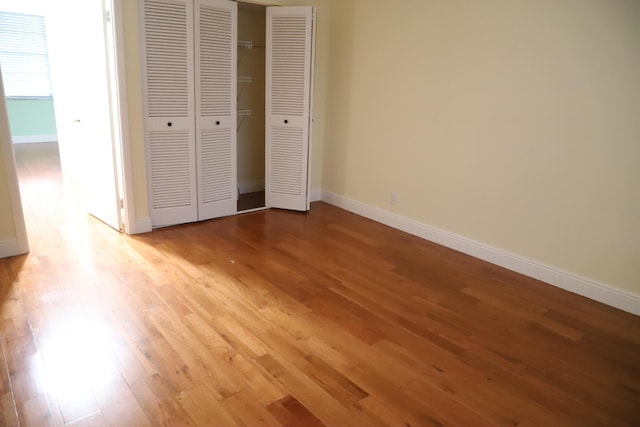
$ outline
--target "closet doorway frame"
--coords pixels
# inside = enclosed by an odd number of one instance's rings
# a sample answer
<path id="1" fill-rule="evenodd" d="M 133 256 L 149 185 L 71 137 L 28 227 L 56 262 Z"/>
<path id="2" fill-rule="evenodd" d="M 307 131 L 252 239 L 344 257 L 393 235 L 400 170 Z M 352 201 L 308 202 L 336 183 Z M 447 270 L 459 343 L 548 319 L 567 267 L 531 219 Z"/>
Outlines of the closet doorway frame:
<path id="1" fill-rule="evenodd" d="M 198 161 L 197 157 L 198 141 L 194 142 L 196 153 L 192 153 L 190 138 L 197 138 L 197 123 L 194 136 L 190 133 L 194 131 L 185 127 L 185 120 L 190 121 L 191 110 L 187 111 L 188 115 L 181 111 L 179 115 L 173 115 L 161 108 L 151 116 L 147 99 L 143 99 L 144 137 L 146 174 L 147 182 L 147 199 L 152 229 L 166 227 L 247 213 L 254 210 L 238 210 L 237 204 L 238 196 L 237 155 L 233 154 L 234 172 L 233 186 L 235 209 L 224 214 L 207 218 L 200 218 L 199 211 L 199 201 L 197 197 L 199 190 L 197 186 L 198 178 L 189 177 L 189 182 L 185 179 L 186 173 L 181 174 L 179 183 L 184 188 L 177 188 L 183 193 L 178 193 L 174 185 L 167 194 L 168 197 L 157 197 L 160 202 L 156 209 L 153 176 L 153 170 L 151 166 L 153 162 L 150 141 L 150 135 L 155 132 L 158 149 L 155 153 L 161 161 L 165 161 L 161 152 L 165 137 L 160 133 L 170 128 L 174 133 L 182 132 L 181 137 L 180 155 L 178 159 L 184 163 L 188 162 L 196 168 Z M 280 208 L 303 212 L 310 210 L 312 195 L 311 188 L 313 144 L 313 127 L 316 47 L 317 33 L 317 8 L 313 6 L 291 6 L 277 1 L 278 5 L 257 0 L 240 1 L 234 0 L 225 0 L 229 3 L 252 5 L 264 8 L 269 20 L 269 9 L 299 9 L 308 9 L 305 13 L 308 26 L 306 34 L 306 49 L 309 49 L 309 55 L 305 57 L 306 79 L 304 114 L 299 116 L 299 122 L 304 121 L 305 135 L 302 139 L 304 146 L 300 157 L 304 173 L 300 175 L 299 186 L 302 192 L 295 194 L 282 192 L 287 197 L 294 196 L 300 198 L 294 203 L 282 203 L 279 199 L 270 203 L 268 194 L 276 194 L 269 185 L 270 166 L 265 164 L 265 179 L 267 184 L 265 190 L 265 206 L 255 209 L 260 210 L 272 208 Z M 141 66 L 141 79 L 143 91 L 143 98 L 147 97 L 148 83 L 148 60 L 145 50 L 148 44 L 145 11 L 146 5 L 145 0 L 138 0 L 138 20 L 140 32 L 140 38 L 139 42 Z M 180 25 L 192 26 L 197 31 L 196 24 L 198 3 L 191 4 L 186 0 L 174 0 L 179 12 Z M 197 80 L 197 72 L 187 69 L 186 76 L 181 79 L 186 81 L 187 92 L 185 98 L 189 109 L 196 108 L 193 114 L 196 121 L 198 113 L 196 97 L 189 92 L 196 86 L 196 81 L 190 82 L 192 74 Z M 191 55 L 196 55 L 190 50 L 197 49 L 194 39 L 195 35 L 187 29 L 185 42 L 180 35 L 181 46 L 186 46 L 187 51 L 184 55 L 187 62 L 187 67 L 197 66 L 197 60 L 193 60 Z M 162 185 L 173 184 L 169 176 L 162 176 L 158 181 L 158 191 L 163 191 Z M 162 38 L 157 29 L 152 27 L 152 43 L 160 43 Z M 172 194 L 189 195 L 177 200 L 173 205 L 168 200 Z M 268 134 L 270 129 L 265 126 L 265 151 L 270 149 Z M 180 164 L 172 170 L 167 168 L 168 175 L 175 170 L 183 171 L 184 165 Z M 237 28 L 234 28 L 235 34 L 233 45 L 237 49 Z M 237 153 L 237 129 L 233 148 Z M 283 112 L 285 116 L 296 117 L 295 113 Z M 151 9 L 151 17 L 158 13 L 159 9 Z M 235 106 L 232 110 L 237 110 L 237 98 L 233 98 Z M 283 116 L 285 125 L 292 122 Z M 265 153 L 265 163 L 269 161 L 269 155 Z M 156 61 L 154 72 L 158 73 L 158 66 Z M 267 90 L 265 100 L 265 105 L 269 100 Z M 265 125 L 270 123 L 265 113 Z M 236 69 L 234 73 L 234 80 L 238 78 Z M 265 69 L 265 78 L 269 74 Z M 237 94 L 237 82 L 234 87 Z M 195 206 L 197 213 L 192 212 Z M 237 113 L 233 120 L 237 121 Z M 270 59 L 266 58 L 268 65 Z M 192 102 L 196 107 L 191 107 Z M 220 119 L 219 124 L 224 123 Z M 195 102 L 191 101 L 192 96 Z M 269 38 L 267 33 L 267 43 Z"/>

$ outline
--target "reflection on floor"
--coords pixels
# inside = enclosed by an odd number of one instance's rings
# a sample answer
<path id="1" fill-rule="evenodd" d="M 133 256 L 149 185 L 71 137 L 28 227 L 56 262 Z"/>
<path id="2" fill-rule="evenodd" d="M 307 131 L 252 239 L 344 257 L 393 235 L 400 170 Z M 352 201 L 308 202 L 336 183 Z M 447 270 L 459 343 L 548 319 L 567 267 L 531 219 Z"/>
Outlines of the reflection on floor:
<path id="1" fill-rule="evenodd" d="M 258 191 L 260 192 L 255 192 L 243 194 L 239 195 L 237 208 L 238 212 L 255 209 L 261 208 L 265 207 L 265 191 Z"/>
<path id="2" fill-rule="evenodd" d="M 1 398 L 0 425 L 64 425 L 100 411 L 98 396 L 122 379 L 107 348 L 111 332 L 105 328 L 104 312 L 89 307 L 90 303 L 104 300 L 97 287 L 98 277 L 110 278 L 112 270 L 104 266 L 106 249 L 121 241 L 121 235 L 94 219 L 85 212 L 71 184 L 62 179 L 58 143 L 30 143 L 13 145 L 30 251 L 28 255 L 0 260 L 0 320 L 0 369 L 10 376 L 0 375 L 3 379 L 0 389 L 8 392 L 12 399 Z"/>
<path id="3" fill-rule="evenodd" d="M 49 177 L 30 173 L 24 155 L 18 153 L 31 251 L 28 255 L 0 259 L 0 426 L 302 426 L 306 427 L 431 425 L 478 426 L 511 425 L 556 426 L 629 426 L 638 424 L 640 318 L 418 238 L 320 202 L 308 214 L 275 209 L 162 229 L 137 236 L 126 236 L 72 207 L 53 155 Z"/>

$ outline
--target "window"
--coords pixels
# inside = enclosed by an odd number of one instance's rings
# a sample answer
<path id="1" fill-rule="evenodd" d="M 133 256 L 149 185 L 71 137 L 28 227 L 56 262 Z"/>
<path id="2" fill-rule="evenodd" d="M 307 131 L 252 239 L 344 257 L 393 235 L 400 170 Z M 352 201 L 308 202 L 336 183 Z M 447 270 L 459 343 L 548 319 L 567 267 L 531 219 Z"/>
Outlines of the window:
<path id="1" fill-rule="evenodd" d="M 52 92 L 44 20 L 43 16 L 4 12 L 0 12 L 0 62 L 5 89 L 5 93 L 8 98 L 35 97 L 52 97 Z"/>

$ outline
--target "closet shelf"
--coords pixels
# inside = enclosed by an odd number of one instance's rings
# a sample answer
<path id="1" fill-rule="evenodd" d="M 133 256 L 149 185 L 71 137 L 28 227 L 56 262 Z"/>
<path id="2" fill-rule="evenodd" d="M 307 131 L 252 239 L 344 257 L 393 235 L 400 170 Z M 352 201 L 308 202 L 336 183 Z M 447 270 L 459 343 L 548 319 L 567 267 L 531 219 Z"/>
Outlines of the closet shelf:
<path id="1" fill-rule="evenodd" d="M 252 41 L 238 41 L 237 43 L 237 47 L 239 48 L 250 49 L 259 48 L 263 48 L 263 49 L 267 46 L 263 45 L 257 45 Z"/>
<path id="2" fill-rule="evenodd" d="M 237 115 L 240 116 L 251 116 L 252 112 L 252 110 L 250 109 L 238 109 L 237 111 Z"/>
<path id="3" fill-rule="evenodd" d="M 246 84 L 253 83 L 253 77 L 249 76 L 240 76 L 237 78 L 237 82 L 240 83 L 244 83 Z"/>

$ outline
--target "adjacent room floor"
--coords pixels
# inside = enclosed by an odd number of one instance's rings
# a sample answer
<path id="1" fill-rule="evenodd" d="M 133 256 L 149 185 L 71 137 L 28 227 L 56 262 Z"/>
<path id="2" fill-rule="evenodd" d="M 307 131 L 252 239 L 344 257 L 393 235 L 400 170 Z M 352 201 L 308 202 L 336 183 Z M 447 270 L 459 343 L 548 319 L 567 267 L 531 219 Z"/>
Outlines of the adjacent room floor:
<path id="1" fill-rule="evenodd" d="M 323 203 L 314 203 L 309 214 L 270 210 L 160 230 L 128 238 L 87 215 L 59 175 L 59 161 L 52 147 L 37 154 L 34 146 L 16 150 L 31 250 L 29 255 L 0 260 L 0 425 L 227 426 L 343 426 L 640 425 L 640 318 L 572 294 L 362 218 Z"/>

